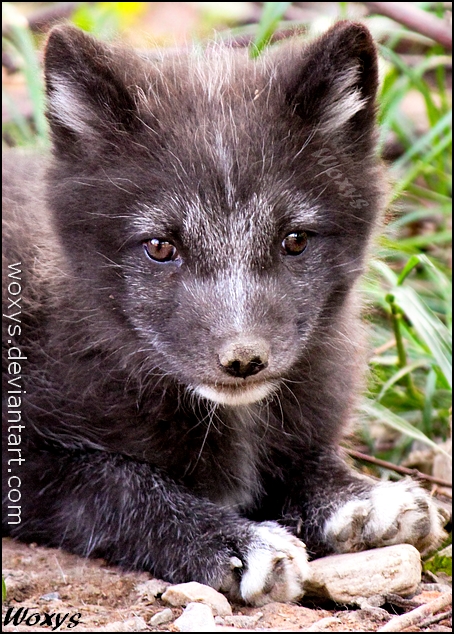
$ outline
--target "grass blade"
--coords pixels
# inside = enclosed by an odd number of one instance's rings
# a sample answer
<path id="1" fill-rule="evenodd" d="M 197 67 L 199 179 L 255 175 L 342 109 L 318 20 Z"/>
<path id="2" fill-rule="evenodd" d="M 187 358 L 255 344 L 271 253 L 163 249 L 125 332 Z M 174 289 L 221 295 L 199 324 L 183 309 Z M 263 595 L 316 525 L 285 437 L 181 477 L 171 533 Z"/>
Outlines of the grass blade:
<path id="1" fill-rule="evenodd" d="M 430 351 L 441 370 L 449 386 L 452 388 L 452 342 L 451 335 L 447 327 L 440 321 L 423 300 L 412 288 L 400 286 L 393 289 L 393 294 L 396 302 L 400 307 L 411 322 L 414 329 Z"/>
<path id="2" fill-rule="evenodd" d="M 379 403 L 364 399 L 359 409 L 364 414 L 370 418 L 377 420 L 402 433 L 431 447 L 436 451 L 449 456 L 447 452 L 424 434 L 424 433 L 412 425 L 402 417 L 394 413 L 390 410 Z"/>
<path id="3" fill-rule="evenodd" d="M 258 57 L 263 50 L 268 44 L 280 21 L 283 17 L 286 11 L 293 2 L 265 2 L 261 19 L 258 28 L 258 32 L 255 40 L 250 48 L 250 54 L 252 58 Z"/>

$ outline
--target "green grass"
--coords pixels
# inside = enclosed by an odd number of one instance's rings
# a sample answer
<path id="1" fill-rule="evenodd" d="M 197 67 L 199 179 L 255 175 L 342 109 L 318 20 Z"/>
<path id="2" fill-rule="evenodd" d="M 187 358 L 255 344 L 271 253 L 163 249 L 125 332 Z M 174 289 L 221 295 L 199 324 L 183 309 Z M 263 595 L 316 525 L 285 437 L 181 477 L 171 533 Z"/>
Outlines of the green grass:
<path id="1" fill-rule="evenodd" d="M 360 409 L 363 421 L 362 438 L 372 453 L 377 453 L 374 439 L 369 431 L 371 420 L 380 421 L 401 433 L 395 445 L 379 456 L 399 463 L 405 456 L 415 438 L 431 447 L 448 436 L 452 388 L 451 378 L 452 350 L 451 271 L 449 253 L 452 237 L 450 222 L 451 210 L 452 165 L 450 155 L 452 144 L 451 109 L 446 74 L 447 53 L 436 45 L 423 51 L 417 64 L 411 66 L 397 50 L 405 29 L 398 29 L 380 49 L 384 67 L 379 116 L 380 131 L 379 146 L 383 149 L 390 134 L 402 145 L 403 153 L 389 168 L 392 183 L 388 221 L 376 245 L 371 264 L 363 284 L 363 290 L 367 305 L 366 318 L 370 326 L 370 344 L 375 351 L 370 360 L 370 378 L 367 395 Z M 7 135 L 20 145 L 47 143 L 47 127 L 43 113 L 43 89 L 35 49 L 38 44 L 24 25 L 16 8 L 10 3 L 3 3 L 3 9 L 10 31 L 3 44 L 21 67 L 33 107 L 31 120 L 20 115 L 9 95 L 3 95 L 12 120 L 7 124 Z M 140 15 L 145 3 L 81 3 L 74 19 L 78 25 L 104 37 L 111 37 L 122 20 L 131 20 Z M 265 2 L 259 25 L 240 27 L 230 32 L 255 32 L 255 40 L 250 50 L 253 57 L 260 55 L 277 29 L 290 24 L 282 21 L 290 2 Z M 416 95 L 423 102 L 428 123 L 427 130 L 422 135 L 401 106 L 409 95 Z M 339 6 L 339 17 L 348 18 L 352 3 L 341 2 Z M 423 9 L 432 11 L 436 3 L 416 3 Z"/>
<path id="2" fill-rule="evenodd" d="M 364 289 L 371 306 L 371 334 L 375 348 L 380 349 L 388 341 L 396 340 L 396 345 L 372 357 L 369 400 L 375 409 L 380 404 L 380 410 L 368 415 L 398 429 L 401 423 L 411 423 L 413 429 L 424 434 L 426 444 L 448 437 L 452 389 L 452 339 L 451 276 L 449 253 L 452 237 L 450 222 L 451 213 L 452 161 L 452 114 L 444 68 L 447 59 L 437 45 L 428 50 L 416 66 L 411 67 L 388 45 L 379 47 L 387 66 L 380 101 L 381 145 L 391 131 L 402 145 L 404 152 L 390 167 L 392 186 L 390 206 L 392 219 L 387 225 L 380 240 Z M 428 124 L 427 133 L 420 135 L 400 105 L 410 92 L 420 98 L 424 105 Z M 393 452 L 392 459 L 399 461 L 408 449 L 408 443 L 402 443 L 400 450 Z M 402 426 L 401 431 L 409 438 L 412 434 Z"/>
<path id="3" fill-rule="evenodd" d="M 362 439 L 376 455 L 375 440 L 369 432 L 371 421 L 379 421 L 402 434 L 392 449 L 379 456 L 398 463 L 408 452 L 414 439 L 438 451 L 438 441 L 448 438 L 452 389 L 452 337 L 451 274 L 448 252 L 453 239 L 450 225 L 452 174 L 451 152 L 452 146 L 452 114 L 445 70 L 448 58 L 440 46 L 435 45 L 422 55 L 416 66 L 410 66 L 396 50 L 403 31 L 399 32 L 379 49 L 385 66 L 380 99 L 379 123 L 380 129 L 379 148 L 383 149 L 391 132 L 403 147 L 403 154 L 389 167 L 392 184 L 389 206 L 392 216 L 378 242 L 363 288 L 368 308 L 369 334 L 372 348 L 378 351 L 370 360 L 370 377 L 368 392 L 360 408 L 363 422 Z M 251 52 L 252 56 L 257 57 L 268 44 L 274 31 L 281 25 L 288 3 L 267 1 Z M 405 97 L 416 92 L 424 105 L 428 123 L 427 133 L 420 135 L 402 107 Z M 348 18 L 350 2 L 339 3 L 339 18 Z M 421 9 L 430 10 L 435 3 L 418 3 Z M 430 231 L 424 231 L 424 223 L 431 223 Z M 429 71 L 435 74 L 435 80 L 430 78 Z"/>
<path id="4" fill-rule="evenodd" d="M 264 5 L 262 15 L 253 44 L 250 50 L 251 56 L 254 58 L 258 57 L 270 42 L 272 36 L 282 19 L 286 11 L 292 3 L 290 2 L 265 2 Z"/>
<path id="5" fill-rule="evenodd" d="M 421 55 L 417 65 L 411 67 L 397 51 L 403 30 L 379 48 L 385 67 L 380 98 L 379 122 L 380 128 L 379 148 L 383 149 L 389 135 L 393 134 L 403 148 L 403 153 L 389 168 L 392 185 L 388 212 L 391 217 L 377 243 L 370 267 L 363 284 L 371 347 L 377 351 L 370 360 L 370 379 L 367 393 L 359 409 L 363 421 L 362 440 L 368 444 L 371 452 L 391 461 L 400 462 L 408 452 L 414 439 L 439 452 L 439 441 L 449 437 L 452 390 L 452 328 L 450 247 L 452 243 L 451 216 L 452 160 L 452 113 L 445 69 L 449 58 L 437 44 Z M 258 55 L 268 43 L 274 30 L 286 24 L 279 21 L 285 13 L 287 3 L 267 2 L 256 39 L 251 49 L 254 56 Z M 421 135 L 401 105 L 408 94 L 417 95 L 424 105 L 428 124 L 428 131 Z M 378 453 L 370 429 L 370 421 L 378 421 L 396 430 L 400 435 L 392 449 Z M 349 3 L 339 3 L 339 18 L 349 18 Z M 422 9 L 431 10 L 435 3 L 417 3 Z M 430 230 L 423 229 L 430 222 Z"/>
<path id="6" fill-rule="evenodd" d="M 48 141 L 48 132 L 47 123 L 44 113 L 44 86 L 41 71 L 36 53 L 36 44 L 20 13 L 11 3 L 2 2 L 2 17 L 8 25 L 9 31 L 8 37 L 2 36 L 2 42 L 3 48 L 16 62 L 20 67 L 24 76 L 28 93 L 32 106 L 32 116 L 30 120 L 22 115 L 11 97 L 2 88 L 2 95 L 3 103 L 8 111 L 12 121 L 7 127 L 6 131 L 17 145 L 46 145 Z"/>

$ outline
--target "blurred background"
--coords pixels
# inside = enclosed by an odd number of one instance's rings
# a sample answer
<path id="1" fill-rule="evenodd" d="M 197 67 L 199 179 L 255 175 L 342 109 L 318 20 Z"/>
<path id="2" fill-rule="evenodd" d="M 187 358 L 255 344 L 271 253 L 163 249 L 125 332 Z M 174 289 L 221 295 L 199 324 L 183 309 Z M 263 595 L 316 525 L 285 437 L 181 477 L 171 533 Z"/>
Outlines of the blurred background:
<path id="1" fill-rule="evenodd" d="M 315 37 L 340 18 L 365 21 L 380 47 L 382 82 L 379 113 L 379 152 L 389 168 L 391 188 L 383 229 L 374 246 L 370 267 L 362 284 L 365 307 L 364 319 L 369 328 L 369 373 L 367 390 L 359 405 L 359 424 L 346 445 L 352 459 L 365 471 L 388 479 L 408 472 L 418 477 L 441 499 L 448 503 L 451 497 L 451 463 L 449 457 L 452 383 L 451 238 L 451 96 L 452 74 L 451 2 L 43 2 L 3 2 L 2 45 L 2 146 L 48 146 L 41 67 L 42 47 L 49 29 L 57 22 L 68 21 L 104 40 L 123 41 L 134 48 L 185 47 L 195 42 L 200 46 L 214 36 L 227 46 L 248 47 L 252 58 L 260 55 L 266 46 L 278 46 L 282 40 L 293 36 L 302 40 Z"/>

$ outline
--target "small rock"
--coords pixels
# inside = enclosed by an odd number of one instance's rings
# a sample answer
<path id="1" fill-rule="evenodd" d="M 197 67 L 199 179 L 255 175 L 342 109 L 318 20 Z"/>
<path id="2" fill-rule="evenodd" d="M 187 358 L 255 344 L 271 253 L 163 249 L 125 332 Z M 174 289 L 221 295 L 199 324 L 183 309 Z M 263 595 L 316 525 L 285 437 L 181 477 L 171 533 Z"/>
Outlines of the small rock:
<path id="1" fill-rule="evenodd" d="M 183 632 L 214 632 L 216 627 L 212 610 L 208 605 L 201 603 L 189 603 L 182 614 L 174 623 L 178 631 Z"/>
<path id="2" fill-rule="evenodd" d="M 340 619 L 336 617 L 326 617 L 314 623 L 308 628 L 301 630 L 304 632 L 318 632 L 331 631 L 330 628 L 333 625 L 337 625 L 341 623 Z"/>
<path id="3" fill-rule="evenodd" d="M 174 619 L 173 611 L 169 608 L 160 611 L 153 615 L 149 620 L 149 626 L 156 626 L 167 623 Z"/>
<path id="4" fill-rule="evenodd" d="M 360 610 L 355 611 L 355 615 L 359 621 L 361 619 L 368 621 L 371 620 L 380 622 L 381 621 L 387 622 L 391 617 L 388 611 L 382 608 L 366 604 L 363 604 Z"/>
<path id="5" fill-rule="evenodd" d="M 420 593 L 429 592 L 436 592 L 443 593 L 452 591 L 452 587 L 450 585 L 443 583 L 421 583 L 419 589 Z M 418 594 L 416 597 L 420 595 Z"/>
<path id="6" fill-rule="evenodd" d="M 212 609 L 214 614 L 220 616 L 228 616 L 232 614 L 232 610 L 230 605 L 225 596 L 208 586 L 195 582 L 189 582 L 169 587 L 162 596 L 162 600 L 175 607 L 188 605 L 190 603 L 200 603 L 208 605 Z"/>
<path id="7" fill-rule="evenodd" d="M 228 616 L 224 617 L 224 624 L 236 627 L 242 629 L 254 629 L 258 621 L 262 618 L 263 614 L 262 612 L 258 612 L 258 613 L 252 616 L 242 615 L 238 615 Z"/>
<path id="8" fill-rule="evenodd" d="M 111 622 L 100 628 L 96 631 L 109 632 L 136 632 L 143 631 L 149 629 L 145 621 L 142 617 L 135 617 L 124 621 Z"/>
<path id="9" fill-rule="evenodd" d="M 31 578 L 29 574 L 22 570 L 15 570 L 3 569 L 2 573 L 6 586 L 8 593 L 17 590 L 28 589 L 33 583 Z"/>
<path id="10" fill-rule="evenodd" d="M 40 599 L 44 601 L 51 601 L 60 600 L 60 596 L 58 592 L 52 592 L 41 596 Z"/>
<path id="11" fill-rule="evenodd" d="M 148 601 L 150 603 L 154 603 L 158 597 L 162 595 L 171 584 L 167 582 L 157 579 L 152 579 L 145 582 L 141 583 L 136 586 L 136 590 L 139 595 L 141 599 Z"/>
<path id="12" fill-rule="evenodd" d="M 408 596 L 416 591 L 421 580 L 421 563 L 419 553 L 413 546 L 406 544 L 392 546 L 356 553 L 328 556 L 309 563 L 312 575 L 307 587 L 307 593 L 331 599 L 339 603 L 362 605 L 367 598 L 367 603 L 376 606 L 380 605 L 380 599 L 386 595 L 392 593 L 404 596 Z"/>

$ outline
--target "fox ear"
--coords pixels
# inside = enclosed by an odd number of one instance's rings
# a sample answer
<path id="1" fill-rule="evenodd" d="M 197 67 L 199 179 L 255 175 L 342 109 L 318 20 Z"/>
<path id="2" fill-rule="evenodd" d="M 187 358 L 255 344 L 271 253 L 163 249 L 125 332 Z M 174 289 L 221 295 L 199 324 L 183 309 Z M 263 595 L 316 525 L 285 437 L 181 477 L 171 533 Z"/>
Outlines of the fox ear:
<path id="1" fill-rule="evenodd" d="M 93 143 L 104 141 L 107 145 L 113 135 L 130 130 L 137 124 L 136 107 L 133 95 L 126 82 L 133 74 L 128 66 L 127 58 L 117 62 L 112 48 L 97 41 L 92 37 L 73 27 L 67 26 L 58 26 L 51 31 L 45 51 L 45 76 L 48 101 L 48 109 L 47 113 L 56 149 L 63 153 L 81 153 L 83 146 L 81 140 L 93 148 Z"/>
<path id="2" fill-rule="evenodd" d="M 307 123 L 319 129 L 321 133 L 334 134 L 347 131 L 351 134 L 363 135 L 373 128 L 375 117 L 375 102 L 378 86 L 378 67 L 376 47 L 368 29 L 362 24 L 343 21 L 338 23 L 304 50 L 302 59 L 287 70 L 287 78 L 285 83 L 286 99 L 294 111 Z"/>

